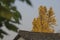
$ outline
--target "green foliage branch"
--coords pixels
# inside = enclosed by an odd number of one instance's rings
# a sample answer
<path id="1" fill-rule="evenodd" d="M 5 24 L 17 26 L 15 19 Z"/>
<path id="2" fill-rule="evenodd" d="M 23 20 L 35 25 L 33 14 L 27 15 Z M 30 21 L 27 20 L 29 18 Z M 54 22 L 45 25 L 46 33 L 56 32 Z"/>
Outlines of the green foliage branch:
<path id="1" fill-rule="evenodd" d="M 7 33 L 1 28 L 5 26 L 9 30 L 11 31 L 17 32 L 18 28 L 16 27 L 16 25 L 12 24 L 12 23 L 20 24 L 19 20 L 21 20 L 22 18 L 20 12 L 17 10 L 16 6 L 12 6 L 11 4 L 14 4 L 15 0 L 0 0 L 0 38 L 3 38 L 4 37 L 4 35 L 8 35 L 8 33 Z M 33 5 L 31 3 L 30 0 L 20 0 L 21 2 L 25 2 L 31 6 Z M 9 22 L 12 22 L 12 23 Z M 12 19 L 14 19 L 12 20 Z M 3 34 L 5 34 L 3 35 Z M 4 25 L 3 25 L 4 24 Z"/>

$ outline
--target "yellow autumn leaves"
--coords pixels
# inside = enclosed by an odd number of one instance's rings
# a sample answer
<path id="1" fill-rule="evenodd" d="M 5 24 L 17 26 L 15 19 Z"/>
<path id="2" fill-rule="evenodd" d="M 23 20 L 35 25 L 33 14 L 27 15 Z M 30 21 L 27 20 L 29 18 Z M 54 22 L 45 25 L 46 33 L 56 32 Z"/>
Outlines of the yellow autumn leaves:
<path id="1" fill-rule="evenodd" d="M 56 20 L 54 14 L 54 10 L 53 12 L 52 6 L 48 11 L 47 8 L 44 6 L 40 6 L 39 9 L 39 15 L 36 19 L 35 17 L 32 23 L 33 25 L 32 31 L 35 32 L 42 32 L 49 33 L 53 33 L 54 32 L 54 28 L 53 30 L 52 25 L 56 25 Z"/>

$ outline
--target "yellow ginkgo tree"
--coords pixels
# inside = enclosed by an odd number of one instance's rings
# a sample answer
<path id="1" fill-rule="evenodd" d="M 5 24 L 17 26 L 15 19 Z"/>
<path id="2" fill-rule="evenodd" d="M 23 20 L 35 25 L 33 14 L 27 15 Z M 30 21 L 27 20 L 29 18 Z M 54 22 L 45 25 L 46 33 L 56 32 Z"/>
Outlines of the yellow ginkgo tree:
<path id="1" fill-rule="evenodd" d="M 53 30 L 54 26 L 55 24 L 56 26 L 56 21 L 53 9 L 52 8 L 51 6 L 49 10 L 46 10 L 48 9 L 44 6 L 41 6 L 37 9 L 39 9 L 38 12 L 39 10 L 39 15 L 36 19 L 35 17 L 32 23 L 33 25 L 32 31 L 35 32 L 39 32 L 50 33 L 54 33 L 54 28 Z"/>

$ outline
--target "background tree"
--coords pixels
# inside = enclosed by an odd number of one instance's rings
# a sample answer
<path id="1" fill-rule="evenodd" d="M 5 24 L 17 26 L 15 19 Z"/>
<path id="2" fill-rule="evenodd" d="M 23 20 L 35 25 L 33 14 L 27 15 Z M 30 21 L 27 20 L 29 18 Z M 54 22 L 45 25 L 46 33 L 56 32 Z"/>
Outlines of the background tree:
<path id="1" fill-rule="evenodd" d="M 8 30 L 14 31 L 17 32 L 18 28 L 13 24 L 12 23 L 20 24 L 19 20 L 23 19 L 22 18 L 21 15 L 18 10 L 17 10 L 15 6 L 11 5 L 14 4 L 15 0 L 0 0 L 0 38 L 3 38 L 3 34 L 8 35 L 8 33 L 7 33 L 2 29 L 1 28 L 5 26 Z M 21 2 L 25 2 L 31 6 L 32 6 L 32 5 L 30 1 L 31 0 L 20 0 Z M 13 20 L 12 21 L 12 19 L 13 19 Z M 4 25 L 3 26 L 3 24 L 4 24 Z"/>
<path id="2" fill-rule="evenodd" d="M 34 18 L 33 23 L 33 27 L 32 31 L 35 32 L 42 32 L 49 33 L 53 33 L 54 32 L 53 25 L 56 25 L 56 21 L 54 13 L 52 7 L 47 11 L 47 8 L 44 6 L 40 6 L 39 9 L 39 16 L 36 18 Z"/>

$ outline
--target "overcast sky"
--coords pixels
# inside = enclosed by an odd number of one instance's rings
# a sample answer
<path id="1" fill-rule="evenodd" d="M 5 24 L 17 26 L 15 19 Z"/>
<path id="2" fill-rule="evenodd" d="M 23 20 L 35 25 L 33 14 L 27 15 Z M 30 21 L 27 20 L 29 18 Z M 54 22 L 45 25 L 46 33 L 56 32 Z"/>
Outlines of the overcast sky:
<path id="1" fill-rule="evenodd" d="M 15 5 L 20 13 L 21 13 L 22 17 L 21 25 L 17 25 L 20 30 L 24 30 L 31 31 L 32 27 L 32 23 L 33 19 L 34 18 L 38 16 L 38 8 L 40 5 L 47 6 L 45 7 L 50 8 L 52 6 L 56 16 L 57 22 L 57 26 L 53 27 L 55 28 L 55 32 L 59 32 L 60 28 L 60 17 L 59 19 L 60 15 L 60 3 L 59 5 L 60 0 L 31 0 L 33 7 L 30 6 L 24 2 L 25 3 L 19 2 L 21 1 L 16 0 Z M 9 35 L 4 37 L 4 39 L 2 40 L 11 40 L 18 34 L 11 31 L 9 31 L 5 28 L 3 29 L 8 31 L 5 32 L 9 32 Z"/>

